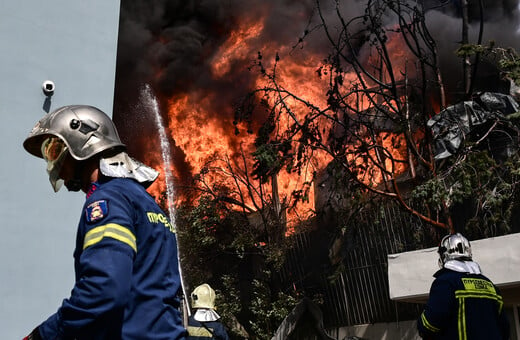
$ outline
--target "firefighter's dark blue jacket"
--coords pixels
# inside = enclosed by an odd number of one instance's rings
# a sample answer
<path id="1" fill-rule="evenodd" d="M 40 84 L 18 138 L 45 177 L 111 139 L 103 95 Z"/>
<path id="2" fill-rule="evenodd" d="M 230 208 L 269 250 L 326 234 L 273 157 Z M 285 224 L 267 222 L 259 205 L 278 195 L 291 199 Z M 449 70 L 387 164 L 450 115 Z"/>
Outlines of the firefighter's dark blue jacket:
<path id="1" fill-rule="evenodd" d="M 498 340 L 504 340 L 508 339 L 509 326 L 503 308 L 503 302 L 499 291 L 489 279 L 483 275 L 458 272 L 443 268 L 434 274 L 435 279 L 431 287 L 428 301 L 425 309 L 417 321 L 417 325 L 419 332 L 424 339 L 469 340 L 491 339 Z"/>
<path id="2" fill-rule="evenodd" d="M 76 247 L 74 254 L 75 264 L 75 284 L 70 297 L 64 300 L 57 312 L 39 326 L 39 331 L 44 339 L 182 339 L 185 333 L 178 308 L 179 302 L 177 295 L 180 287 L 175 229 L 154 200 L 139 183 L 131 179 L 119 178 L 105 178 L 98 183 L 94 183 L 88 194 L 78 228 Z"/>
<path id="3" fill-rule="evenodd" d="M 211 321 L 202 323 L 194 319 L 192 314 L 188 320 L 188 331 L 189 335 L 186 340 L 207 340 L 211 339 L 222 340 L 229 340 L 228 335 L 222 323 L 218 321 Z"/>

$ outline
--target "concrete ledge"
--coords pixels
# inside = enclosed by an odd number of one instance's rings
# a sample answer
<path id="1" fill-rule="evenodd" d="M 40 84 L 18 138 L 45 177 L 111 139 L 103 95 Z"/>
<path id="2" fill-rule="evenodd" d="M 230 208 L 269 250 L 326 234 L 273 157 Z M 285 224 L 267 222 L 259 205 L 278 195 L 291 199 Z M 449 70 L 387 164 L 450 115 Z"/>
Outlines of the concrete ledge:
<path id="1" fill-rule="evenodd" d="M 490 278 L 501 290 L 506 305 L 520 304 L 520 233 L 517 233 L 499 237 L 470 241 L 473 253 L 473 259 L 480 264 L 483 274 Z M 388 255 L 388 273 L 390 298 L 397 301 L 426 303 L 431 284 L 433 280 L 432 275 L 439 269 L 437 263 L 438 259 L 437 248 L 430 248 L 421 250 Z"/>
<path id="2" fill-rule="evenodd" d="M 340 339 L 347 340 L 352 339 L 367 340 L 371 339 L 388 340 L 393 340 L 397 339 L 404 340 L 421 340 L 421 338 L 418 334 L 415 320 L 410 320 L 391 323 L 382 323 L 359 325 L 343 327 L 327 332 L 331 336 L 336 339 Z"/>

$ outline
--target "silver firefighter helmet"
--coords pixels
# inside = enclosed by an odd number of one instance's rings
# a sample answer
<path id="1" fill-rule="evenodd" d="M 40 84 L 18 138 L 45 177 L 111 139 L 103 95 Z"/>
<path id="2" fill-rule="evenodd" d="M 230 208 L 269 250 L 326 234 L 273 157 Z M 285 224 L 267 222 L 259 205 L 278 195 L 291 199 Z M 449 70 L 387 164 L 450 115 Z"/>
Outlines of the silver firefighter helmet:
<path id="1" fill-rule="evenodd" d="M 68 153 L 75 159 L 80 161 L 109 150 L 116 152 L 125 151 L 125 146 L 121 141 L 112 120 L 103 112 L 93 106 L 79 105 L 73 105 L 59 108 L 52 112 L 47 114 L 36 124 L 23 143 L 24 148 L 33 155 L 44 159 L 47 163 L 47 170 L 49 178 L 55 192 L 59 190 L 63 182 L 59 177 L 60 170 Z"/>
<path id="2" fill-rule="evenodd" d="M 441 241 L 438 249 L 439 257 L 439 266 L 443 267 L 446 262 L 452 260 L 461 260 L 472 261 L 472 252 L 470 242 L 464 236 L 459 233 L 449 235 L 445 236 Z"/>
<path id="3" fill-rule="evenodd" d="M 60 138 L 65 144 L 72 157 L 77 160 L 84 160 L 109 149 L 115 149 L 124 150 L 125 146 L 121 141 L 112 120 L 103 112 L 95 107 L 83 105 L 72 105 L 59 108 L 52 112 L 47 114 L 36 124 L 22 145 L 28 152 L 37 157 L 43 158 L 41 147 L 43 142 L 49 137 L 54 136 Z"/>

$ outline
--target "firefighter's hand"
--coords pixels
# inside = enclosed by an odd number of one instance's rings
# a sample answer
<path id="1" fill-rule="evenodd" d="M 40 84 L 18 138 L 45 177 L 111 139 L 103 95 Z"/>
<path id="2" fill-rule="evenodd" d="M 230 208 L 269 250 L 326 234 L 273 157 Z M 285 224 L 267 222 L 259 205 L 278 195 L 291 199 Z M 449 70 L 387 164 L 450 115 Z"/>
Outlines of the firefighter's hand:
<path id="1" fill-rule="evenodd" d="M 38 327 L 37 327 L 27 336 L 22 339 L 24 340 L 42 340 Z"/>

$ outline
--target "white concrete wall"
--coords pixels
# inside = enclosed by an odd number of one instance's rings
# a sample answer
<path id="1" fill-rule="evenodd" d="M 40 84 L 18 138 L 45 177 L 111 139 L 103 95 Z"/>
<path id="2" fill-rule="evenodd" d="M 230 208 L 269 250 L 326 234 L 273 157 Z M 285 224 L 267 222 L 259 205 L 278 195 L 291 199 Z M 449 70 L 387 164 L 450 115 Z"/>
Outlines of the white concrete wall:
<path id="1" fill-rule="evenodd" d="M 372 340 L 419 340 L 421 339 L 418 334 L 415 321 L 405 321 L 397 323 L 383 323 L 345 327 L 340 328 L 332 332 L 326 332 L 332 337 L 339 340 L 343 340 L 355 336 L 363 339 Z"/>
<path id="2" fill-rule="evenodd" d="M 381 323 L 361 325 L 339 328 L 333 331 L 328 330 L 327 334 L 338 340 L 345 340 L 353 336 L 366 340 L 420 340 L 417 330 L 416 320 L 410 320 L 393 323 Z M 510 323 L 510 340 L 520 340 L 519 335 L 520 333 L 518 315 L 518 305 L 514 309 L 511 307 L 507 307 L 505 311 Z"/>

